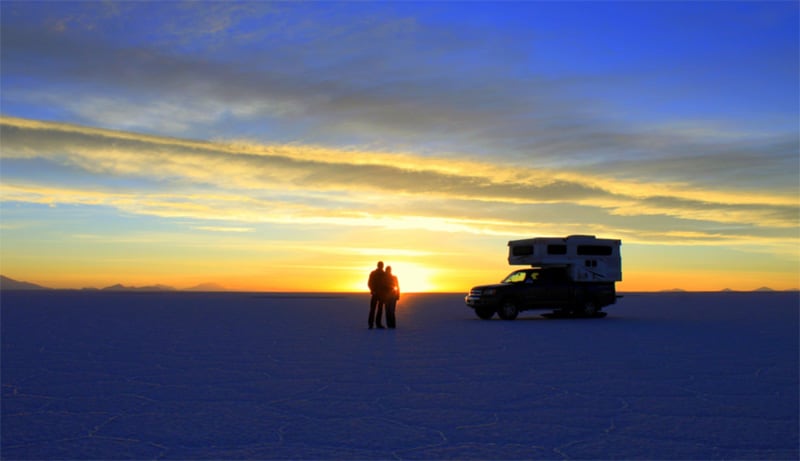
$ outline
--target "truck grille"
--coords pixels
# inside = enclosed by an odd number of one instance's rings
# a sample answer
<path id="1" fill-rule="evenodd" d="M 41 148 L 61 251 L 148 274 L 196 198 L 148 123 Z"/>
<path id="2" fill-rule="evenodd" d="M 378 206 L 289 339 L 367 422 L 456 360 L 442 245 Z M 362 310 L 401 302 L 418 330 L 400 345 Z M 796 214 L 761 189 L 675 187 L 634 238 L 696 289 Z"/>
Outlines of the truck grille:
<path id="1" fill-rule="evenodd" d="M 469 296 L 474 297 L 480 297 L 480 296 L 482 293 L 480 289 L 471 289 Z"/>

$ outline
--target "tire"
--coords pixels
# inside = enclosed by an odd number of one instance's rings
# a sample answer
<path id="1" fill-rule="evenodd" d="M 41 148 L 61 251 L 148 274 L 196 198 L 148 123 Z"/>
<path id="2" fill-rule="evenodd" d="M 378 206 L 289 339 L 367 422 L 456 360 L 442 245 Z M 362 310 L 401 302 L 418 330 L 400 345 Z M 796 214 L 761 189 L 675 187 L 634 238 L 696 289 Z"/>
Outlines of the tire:
<path id="1" fill-rule="evenodd" d="M 492 318 L 495 314 L 495 310 L 490 308 L 484 308 L 476 308 L 475 311 L 476 315 L 480 318 L 484 320 L 488 320 Z"/>
<path id="2" fill-rule="evenodd" d="M 501 305 L 497 312 L 499 317 L 504 320 L 513 320 L 517 318 L 519 311 L 516 303 L 512 300 L 504 300 Z"/>

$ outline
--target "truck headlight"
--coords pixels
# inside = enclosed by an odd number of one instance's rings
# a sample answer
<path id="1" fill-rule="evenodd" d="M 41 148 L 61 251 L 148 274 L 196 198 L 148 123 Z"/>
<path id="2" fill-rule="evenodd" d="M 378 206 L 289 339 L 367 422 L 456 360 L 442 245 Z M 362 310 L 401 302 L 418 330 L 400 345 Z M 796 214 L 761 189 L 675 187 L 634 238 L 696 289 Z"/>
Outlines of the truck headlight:
<path id="1" fill-rule="evenodd" d="M 488 296 L 492 296 L 496 294 L 496 289 L 494 288 L 490 288 L 483 290 L 482 295 Z"/>

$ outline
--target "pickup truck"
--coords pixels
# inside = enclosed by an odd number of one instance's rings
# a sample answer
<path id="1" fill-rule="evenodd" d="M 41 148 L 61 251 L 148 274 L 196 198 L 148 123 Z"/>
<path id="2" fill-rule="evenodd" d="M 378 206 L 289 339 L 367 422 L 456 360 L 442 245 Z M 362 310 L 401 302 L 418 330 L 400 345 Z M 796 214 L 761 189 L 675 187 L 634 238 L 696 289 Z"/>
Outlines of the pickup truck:
<path id="1" fill-rule="evenodd" d="M 482 319 L 491 319 L 496 312 L 500 318 L 506 320 L 514 320 L 522 310 L 547 309 L 554 311 L 551 315 L 558 316 L 585 317 L 605 317 L 605 312 L 600 311 L 605 307 L 616 302 L 617 297 L 614 282 L 576 282 L 571 279 L 566 267 L 532 267 L 514 271 L 499 283 L 473 287 L 465 298 L 466 305 L 475 310 L 476 315 Z"/>

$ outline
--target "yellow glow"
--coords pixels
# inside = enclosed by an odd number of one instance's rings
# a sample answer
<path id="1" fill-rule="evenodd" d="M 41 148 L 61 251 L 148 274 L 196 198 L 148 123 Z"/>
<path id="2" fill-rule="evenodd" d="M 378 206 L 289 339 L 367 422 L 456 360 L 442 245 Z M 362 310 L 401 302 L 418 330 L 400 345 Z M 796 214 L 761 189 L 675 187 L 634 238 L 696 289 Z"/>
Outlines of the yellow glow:
<path id="1" fill-rule="evenodd" d="M 0 128 L 6 129 L 1 154 L 4 159 L 38 158 L 90 172 L 98 181 L 48 181 L 45 176 L 3 176 L 0 198 L 4 204 L 2 257 L 3 275 L 56 288 L 102 287 L 120 283 L 130 286 L 163 284 L 183 288 L 212 281 L 232 290 L 265 291 L 366 292 L 366 279 L 378 258 L 393 266 L 403 292 L 464 292 L 474 285 L 497 282 L 513 269 L 505 263 L 506 241 L 517 238 L 590 233 L 649 248 L 656 258 L 670 255 L 670 245 L 692 247 L 685 260 L 676 257 L 666 271 L 657 259 L 640 257 L 637 264 L 623 263 L 624 280 L 617 288 L 622 291 L 752 289 L 765 285 L 777 289 L 797 289 L 800 252 L 796 233 L 798 197 L 781 190 L 741 191 L 731 187 L 637 181 L 494 162 L 329 148 L 320 146 L 194 141 L 0 116 Z M 85 226 L 72 216 L 69 227 L 60 225 L 68 207 L 85 210 Z M 572 205 L 569 215 L 537 214 L 539 204 L 546 210 L 557 204 Z M 176 187 L 123 187 L 128 178 L 141 179 Z M 571 194 L 572 186 L 596 188 L 598 194 Z M 558 182 L 564 183 L 566 192 L 540 187 Z M 28 213 L 8 219 L 17 204 Z M 728 262 L 746 260 L 732 271 Z M 710 255 L 725 255 L 727 261 L 714 261 Z"/>
<path id="2" fill-rule="evenodd" d="M 625 280 L 617 285 L 617 291 L 623 292 L 650 291 L 661 291 L 673 289 L 678 289 L 688 291 L 719 291 L 725 289 L 731 289 L 735 291 L 751 291 L 765 286 L 777 291 L 796 290 L 800 287 L 800 281 L 797 274 L 763 271 L 733 272 L 727 273 L 709 270 L 690 270 L 673 272 L 659 271 L 653 271 L 646 269 L 639 270 L 623 268 Z"/>
<path id="3" fill-rule="evenodd" d="M 129 286 L 167 285 L 181 289 L 208 282 L 214 282 L 229 290 L 252 291 L 317 292 L 351 292 L 366 293 L 369 273 L 376 267 L 373 259 L 350 267 L 334 265 L 326 266 L 255 263 L 243 259 L 206 261 L 200 258 L 180 259 L 165 254 L 165 260 L 143 257 L 138 259 L 131 257 L 105 261 L 93 255 L 88 255 L 82 260 L 57 260 L 46 265 L 37 263 L 38 259 L 19 261 L 14 257 L 3 260 L 4 266 L 15 267 L 14 271 L 2 275 L 55 288 L 104 287 L 119 283 Z M 798 273 L 761 271 L 733 272 L 726 273 L 718 270 L 693 270 L 659 271 L 649 267 L 638 267 L 631 264 L 623 267 L 623 281 L 617 284 L 618 292 L 661 291 L 675 288 L 690 291 L 716 291 L 728 288 L 741 291 L 753 290 L 765 286 L 778 290 L 796 290 L 800 285 Z M 458 263 L 446 258 L 433 259 L 426 263 L 386 260 L 397 276 L 402 293 L 433 292 L 466 293 L 472 286 L 497 282 L 517 267 L 507 266 L 500 255 L 496 255 L 492 264 L 477 262 L 473 265 Z"/>
<path id="4" fill-rule="evenodd" d="M 271 173 L 268 180 L 282 189 L 300 187 L 294 181 L 304 177 L 303 167 L 273 167 L 269 172 L 247 163 L 247 156 L 291 159 L 318 165 L 361 166 L 366 165 L 383 166 L 400 171 L 430 172 L 443 175 L 442 179 L 471 179 L 483 185 L 545 185 L 560 181 L 577 184 L 590 184 L 595 188 L 615 194 L 618 198 L 582 198 L 575 202 L 614 208 L 618 214 L 624 214 L 638 200 L 653 197 L 672 197 L 714 205 L 732 204 L 798 206 L 796 193 L 763 192 L 749 191 L 746 195 L 735 189 L 708 189 L 681 183 L 632 181 L 614 177 L 595 176 L 569 171 L 557 171 L 520 165 L 508 165 L 450 158 L 425 157 L 420 155 L 337 149 L 311 145 L 259 145 L 254 143 L 197 141 L 148 135 L 59 123 L 48 122 L 1 116 L 0 125 L 28 130 L 31 137 L 46 138 L 52 135 L 37 135 L 36 130 L 55 132 L 53 141 L 68 147 L 66 156 L 88 170 L 124 174 L 137 173 L 156 173 L 213 182 L 219 176 L 244 188 L 261 189 L 265 187 L 264 175 Z M 506 196 L 482 196 L 480 192 L 465 196 L 461 193 L 439 193 L 434 190 L 426 189 L 415 193 L 451 198 L 494 201 L 499 198 L 508 203 L 540 203 L 558 199 L 540 198 L 510 194 Z M 153 155 L 143 155 L 140 148 L 110 147 L 116 140 L 146 143 L 159 161 L 158 169 L 153 170 Z M 3 155 L 10 158 L 41 155 L 6 140 Z M 689 211 L 682 209 L 666 209 L 653 207 L 651 214 L 666 213 L 683 216 Z M 92 137 L 96 145 L 84 145 L 73 139 L 72 134 Z M 208 159 L 197 152 L 213 153 L 218 156 L 213 168 L 208 168 Z M 329 184 L 316 184 L 320 191 L 333 186 Z M 351 188 L 367 188 L 371 186 L 352 183 Z M 751 222 L 761 222 L 765 216 L 757 215 Z M 750 215 L 746 214 L 731 222 L 737 222 Z"/>
<path id="5" fill-rule="evenodd" d="M 397 277 L 401 293 L 417 293 L 449 291 L 435 285 L 433 281 L 437 273 L 436 269 L 405 261 L 394 262 L 387 259 L 385 262 L 386 266 L 391 266 L 393 275 Z M 361 292 L 368 291 L 367 284 L 369 273 L 375 269 L 374 263 L 363 268 L 348 285 L 349 289 L 339 290 L 332 291 L 348 291 Z"/>

